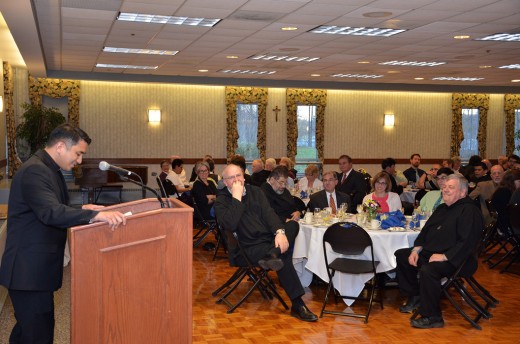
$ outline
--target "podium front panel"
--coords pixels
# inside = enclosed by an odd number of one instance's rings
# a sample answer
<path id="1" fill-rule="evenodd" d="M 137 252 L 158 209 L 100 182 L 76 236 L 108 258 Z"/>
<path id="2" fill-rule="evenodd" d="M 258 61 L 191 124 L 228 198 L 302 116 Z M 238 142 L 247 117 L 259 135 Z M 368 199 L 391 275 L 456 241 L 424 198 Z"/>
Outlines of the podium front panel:
<path id="1" fill-rule="evenodd" d="M 73 228 L 71 232 L 72 273 L 71 282 L 71 342 L 75 344 L 90 343 L 191 343 L 192 325 L 192 208 L 181 208 L 149 210 L 129 217 L 126 224 L 113 231 L 106 225 L 96 224 Z"/>

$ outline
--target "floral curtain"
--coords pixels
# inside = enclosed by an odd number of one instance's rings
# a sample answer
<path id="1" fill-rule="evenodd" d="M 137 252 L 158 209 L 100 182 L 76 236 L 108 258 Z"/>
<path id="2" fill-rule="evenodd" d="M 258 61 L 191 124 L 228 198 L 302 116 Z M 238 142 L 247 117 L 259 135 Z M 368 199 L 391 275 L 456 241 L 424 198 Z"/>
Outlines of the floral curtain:
<path id="1" fill-rule="evenodd" d="M 37 78 L 29 77 L 29 97 L 32 104 L 38 106 L 42 106 L 42 95 L 54 98 L 68 97 L 68 122 L 73 125 L 79 126 L 79 112 L 80 90 L 80 82 L 72 80 Z"/>
<path id="2" fill-rule="evenodd" d="M 237 111 L 236 109 L 237 103 L 250 104 L 258 104 L 258 122 L 257 145 L 261 159 L 266 160 L 266 113 L 268 94 L 268 88 L 246 87 L 234 87 L 230 86 L 225 88 L 225 96 L 227 119 L 227 157 L 228 159 L 235 154 L 238 144 Z"/>
<path id="3" fill-rule="evenodd" d="M 506 115 L 505 119 L 506 139 L 506 155 L 510 155 L 514 153 L 515 147 L 515 137 L 514 139 L 515 131 L 514 133 L 515 125 L 515 109 L 520 109 L 520 94 L 505 94 L 504 99 L 504 110 Z"/>
<path id="4" fill-rule="evenodd" d="M 287 156 L 294 161 L 297 153 L 297 140 L 298 136 L 297 119 L 297 105 L 314 105 L 317 107 L 316 120 L 316 146 L 318 153 L 318 158 L 322 163 L 324 159 L 324 132 L 325 110 L 327 102 L 327 90 L 311 89 L 286 89 L 287 121 Z"/>
<path id="5" fill-rule="evenodd" d="M 462 123 L 462 108 L 479 108 L 479 125 L 477 138 L 479 151 L 479 155 L 482 157 L 486 157 L 487 123 L 487 116 L 489 108 L 489 95 L 483 94 L 470 94 L 454 93 L 452 96 L 452 112 L 453 116 L 452 123 L 451 148 L 451 156 L 459 156 L 461 144 L 464 138 Z"/>
<path id="6" fill-rule="evenodd" d="M 4 98 L 4 111 L 6 119 L 7 144 L 8 154 L 8 177 L 12 178 L 21 165 L 21 161 L 17 155 L 16 146 L 16 127 L 14 103 L 14 81 L 12 69 L 8 62 L 3 62 Z"/>

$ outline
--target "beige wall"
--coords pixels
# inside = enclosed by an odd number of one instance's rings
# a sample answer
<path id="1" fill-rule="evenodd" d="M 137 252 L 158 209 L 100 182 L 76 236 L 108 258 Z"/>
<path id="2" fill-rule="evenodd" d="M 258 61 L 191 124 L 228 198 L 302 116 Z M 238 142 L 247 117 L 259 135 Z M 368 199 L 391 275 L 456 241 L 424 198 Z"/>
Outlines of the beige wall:
<path id="1" fill-rule="evenodd" d="M 0 124 L 0 137 L 5 138 L 6 138 L 6 124 L 5 126 L 6 120 L 5 109 L 2 103 L 2 110 L 0 113 L 0 120 L 2 124 L 1 126 Z M 0 140 L 0 160 L 2 160 L 7 159 L 6 146 L 6 141 L 7 140 L 4 139 Z M 6 101 L 5 100 L 4 89 L 3 72 L 2 72 L 2 76 L 0 79 L 0 95 L 2 98 L 2 102 Z M 2 71 L 3 71 L 3 62 L 1 58 L 0 60 L 0 66 Z M 1 174 L 5 176 L 5 168 L 2 168 Z"/>
<path id="2" fill-rule="evenodd" d="M 173 154 L 194 158 L 209 154 L 217 158 L 224 158 L 226 151 L 226 121 L 224 97 L 225 88 L 221 86 L 209 86 L 81 81 L 80 124 L 94 139 L 88 157 L 101 158 L 154 158 L 167 157 Z M 449 157 L 450 148 L 451 116 L 451 93 L 353 91 L 329 90 L 325 127 L 325 158 L 335 158 L 344 152 L 355 158 L 382 158 L 386 157 L 405 158 L 417 151 L 425 158 Z M 286 127 L 285 88 L 269 88 L 267 123 L 267 157 L 279 157 L 286 154 Z M 488 157 L 495 158 L 504 151 L 504 129 L 503 94 L 492 94 L 488 120 Z M 156 107 L 162 109 L 162 123 L 158 125 L 147 124 L 147 108 Z M 384 112 L 395 113 L 395 128 L 385 128 L 382 124 Z M 273 110 L 276 105 L 282 109 L 276 122 Z"/>

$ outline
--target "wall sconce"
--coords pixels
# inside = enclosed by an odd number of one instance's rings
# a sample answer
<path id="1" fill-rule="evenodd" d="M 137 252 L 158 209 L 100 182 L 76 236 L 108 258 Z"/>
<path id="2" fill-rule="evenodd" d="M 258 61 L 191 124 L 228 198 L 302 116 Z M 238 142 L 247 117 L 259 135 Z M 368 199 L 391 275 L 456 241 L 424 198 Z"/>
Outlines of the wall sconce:
<path id="1" fill-rule="evenodd" d="M 395 122 L 394 114 L 385 114 L 384 117 L 384 126 L 386 126 L 393 127 Z"/>
<path id="2" fill-rule="evenodd" d="M 160 123 L 161 121 L 161 110 L 159 109 L 148 109 L 148 122 L 153 123 Z"/>
<path id="3" fill-rule="evenodd" d="M 3 96 L 0 95 L 0 113 L 3 112 L 3 105 L 4 107 L 3 100 Z"/>

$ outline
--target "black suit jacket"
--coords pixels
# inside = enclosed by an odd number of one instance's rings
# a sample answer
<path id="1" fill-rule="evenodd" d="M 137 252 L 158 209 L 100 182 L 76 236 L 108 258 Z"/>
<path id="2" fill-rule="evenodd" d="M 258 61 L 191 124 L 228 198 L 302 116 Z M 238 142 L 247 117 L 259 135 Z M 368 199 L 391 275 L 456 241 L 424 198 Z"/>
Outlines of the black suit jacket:
<path id="1" fill-rule="evenodd" d="M 295 211 L 299 211 L 290 192 L 286 188 L 281 195 L 277 194 L 269 183 L 264 183 L 261 187 L 266 196 L 269 203 L 282 222 L 285 223 L 287 219 L 290 219 Z"/>
<path id="2" fill-rule="evenodd" d="M 403 172 L 404 176 L 406 177 L 409 182 L 413 182 L 417 183 L 419 181 L 417 180 L 416 179 L 416 173 L 414 168 L 410 167 L 404 171 Z M 417 170 L 419 177 L 426 173 L 425 171 L 419 168 Z"/>
<path id="3" fill-rule="evenodd" d="M 313 212 L 315 208 L 322 209 L 329 206 L 327 198 L 326 190 L 322 190 L 315 193 L 310 196 L 310 200 L 308 204 L 308 209 Z M 336 191 L 336 203 L 337 201 L 336 207 L 338 208 L 343 203 L 348 203 L 348 212 L 352 213 L 356 206 L 353 207 L 350 196 L 349 195 L 339 191 Z"/>
<path id="4" fill-rule="evenodd" d="M 54 161 L 45 151 L 37 151 L 17 172 L 12 181 L 9 200 L 6 245 L 0 268 L 0 283 L 9 289 L 23 290 L 54 291 L 61 287 L 63 270 L 64 249 L 67 236 L 67 228 L 76 225 L 85 224 L 98 213 L 97 211 L 85 210 L 70 207 L 67 187 L 58 165 Z"/>
<path id="5" fill-rule="evenodd" d="M 335 190 L 345 193 L 351 197 L 353 209 L 355 209 L 357 205 L 362 203 L 364 196 L 368 193 L 366 181 L 363 174 L 352 169 L 345 181 L 342 184 L 341 180 L 343 175 L 342 173 L 337 173 L 338 183 Z"/>

